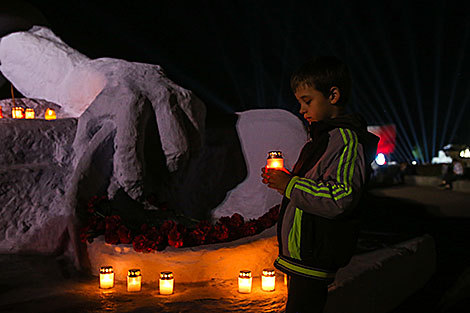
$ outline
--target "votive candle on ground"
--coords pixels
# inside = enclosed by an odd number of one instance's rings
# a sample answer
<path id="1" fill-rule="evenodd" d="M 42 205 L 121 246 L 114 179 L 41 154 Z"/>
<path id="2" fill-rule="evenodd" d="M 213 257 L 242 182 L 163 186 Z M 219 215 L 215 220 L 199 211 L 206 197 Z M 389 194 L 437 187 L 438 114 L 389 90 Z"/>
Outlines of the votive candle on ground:
<path id="1" fill-rule="evenodd" d="M 13 107 L 12 110 L 12 118 L 17 119 L 24 119 L 24 109 L 20 107 Z"/>
<path id="2" fill-rule="evenodd" d="M 174 276 L 172 272 L 162 272 L 160 273 L 159 286 L 159 293 L 162 294 L 166 295 L 173 294 L 174 284 Z"/>
<path id="3" fill-rule="evenodd" d="M 2 108 L 0 105 L 0 118 L 3 118 Z"/>
<path id="4" fill-rule="evenodd" d="M 102 289 L 106 289 L 113 288 L 114 284 L 114 274 L 113 267 L 111 266 L 100 267 L 100 288 Z"/>
<path id="5" fill-rule="evenodd" d="M 56 114 L 54 110 L 49 108 L 47 108 L 45 112 L 45 119 L 48 120 L 55 120 L 56 118 Z"/>
<path id="6" fill-rule="evenodd" d="M 281 151 L 270 151 L 269 153 L 268 151 L 267 163 L 266 168 L 279 169 L 283 169 L 284 167 L 284 161 L 283 156 Z"/>
<path id="7" fill-rule="evenodd" d="M 30 108 L 26 108 L 25 113 L 25 119 L 33 119 L 35 118 L 35 114 L 34 109 Z"/>
<path id="8" fill-rule="evenodd" d="M 141 282 L 142 278 L 140 269 L 130 269 L 129 271 L 128 269 L 127 284 L 127 291 L 130 292 L 137 292 L 141 291 Z"/>
<path id="9" fill-rule="evenodd" d="M 251 293 L 252 285 L 252 280 L 251 271 L 247 270 L 244 270 L 240 271 L 238 279 L 238 291 L 241 293 Z"/>
<path id="10" fill-rule="evenodd" d="M 262 271 L 261 282 L 261 289 L 264 291 L 274 291 L 275 289 L 275 273 L 274 269 L 265 269 Z"/>

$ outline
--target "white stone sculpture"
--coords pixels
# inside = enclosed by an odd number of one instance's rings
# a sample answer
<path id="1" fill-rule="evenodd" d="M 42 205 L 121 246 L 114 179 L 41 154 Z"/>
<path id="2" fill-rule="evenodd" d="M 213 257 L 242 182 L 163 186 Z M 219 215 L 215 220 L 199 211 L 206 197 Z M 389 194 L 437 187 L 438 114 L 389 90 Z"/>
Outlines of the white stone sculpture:
<path id="1" fill-rule="evenodd" d="M 165 76 L 160 66 L 109 58 L 90 59 L 67 45 L 50 30 L 44 27 L 35 26 L 27 32 L 16 32 L 4 37 L 0 41 L 0 69 L 4 76 L 20 91 L 27 97 L 43 99 L 60 104 L 63 110 L 68 116 L 79 117 L 77 135 L 74 142 L 75 166 L 80 162 L 88 162 L 92 160 L 86 156 L 99 146 L 99 142 L 112 135 L 114 141 L 113 174 L 108 192 L 111 197 L 117 189 L 122 187 L 132 198 L 137 199 L 143 195 L 143 179 L 145 168 L 141 151 L 144 138 L 140 136 L 150 115 L 156 120 L 160 140 L 169 172 L 174 172 L 187 162 L 191 153 L 201 147 L 205 117 L 205 106 L 192 92 L 177 85 Z M 81 167 L 90 166 L 84 163 Z"/>

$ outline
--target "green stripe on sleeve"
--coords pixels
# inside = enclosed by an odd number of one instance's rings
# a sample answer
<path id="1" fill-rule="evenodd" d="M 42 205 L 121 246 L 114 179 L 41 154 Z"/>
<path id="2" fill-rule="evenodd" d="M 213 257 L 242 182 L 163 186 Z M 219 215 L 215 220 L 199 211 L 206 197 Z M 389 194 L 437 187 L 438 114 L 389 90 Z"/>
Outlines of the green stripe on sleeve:
<path id="1" fill-rule="evenodd" d="M 303 211 L 296 208 L 295 213 L 295 215 L 293 225 L 289 233 L 288 240 L 288 249 L 291 257 L 295 259 L 301 260 L 300 253 L 301 230 L 302 215 Z"/>
<path id="2" fill-rule="evenodd" d="M 295 177 L 292 177 L 287 186 L 285 192 L 285 196 L 289 199 L 290 199 L 291 193 L 294 186 L 297 180 L 299 180 L 299 177 L 297 176 L 293 176 Z"/>

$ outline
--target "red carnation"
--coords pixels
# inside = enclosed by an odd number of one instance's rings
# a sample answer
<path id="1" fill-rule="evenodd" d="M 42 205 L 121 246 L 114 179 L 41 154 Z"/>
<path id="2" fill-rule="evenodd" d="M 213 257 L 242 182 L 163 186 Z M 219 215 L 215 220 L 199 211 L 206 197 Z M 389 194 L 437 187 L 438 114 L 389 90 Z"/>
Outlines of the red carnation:
<path id="1" fill-rule="evenodd" d="M 210 234 L 211 240 L 211 242 L 222 242 L 226 241 L 229 237 L 229 229 L 224 225 L 218 224 L 220 225 L 215 225 L 213 229 Z"/>
<path id="2" fill-rule="evenodd" d="M 147 245 L 147 239 L 145 235 L 141 234 L 139 235 L 137 235 L 133 240 L 133 247 L 136 252 L 143 252 Z"/>
<path id="3" fill-rule="evenodd" d="M 256 234 L 258 230 L 258 228 L 255 220 L 250 220 L 243 225 L 241 233 L 244 235 L 242 236 L 251 236 Z"/>
<path id="4" fill-rule="evenodd" d="M 118 228 L 117 232 L 119 239 L 121 243 L 126 244 L 130 243 L 132 240 L 131 232 L 126 226 L 122 225 Z"/>
<path id="5" fill-rule="evenodd" d="M 175 224 L 173 228 L 173 229 L 170 230 L 168 234 L 168 241 L 169 245 L 174 247 L 177 248 L 182 247 L 183 245 L 183 235 L 178 228 L 176 224 Z"/>
<path id="6" fill-rule="evenodd" d="M 111 231 L 116 232 L 121 223 L 121 217 L 117 215 L 112 215 L 114 216 L 106 216 L 105 223 L 106 221 L 106 227 L 105 225 L 106 231 L 106 232 L 110 232 Z"/>
<path id="7" fill-rule="evenodd" d="M 116 233 L 118 232 L 110 231 L 106 231 L 105 234 L 105 242 L 109 244 L 118 244 L 120 239 L 118 234 Z"/>
<path id="8" fill-rule="evenodd" d="M 230 227 L 235 228 L 242 226 L 244 223 L 244 217 L 237 213 L 235 213 L 231 216 L 230 221 Z"/>
<path id="9" fill-rule="evenodd" d="M 166 220 L 161 226 L 160 229 L 160 231 L 163 235 L 167 236 L 171 230 L 175 227 L 176 227 L 176 223 L 174 221 L 170 220 Z"/>

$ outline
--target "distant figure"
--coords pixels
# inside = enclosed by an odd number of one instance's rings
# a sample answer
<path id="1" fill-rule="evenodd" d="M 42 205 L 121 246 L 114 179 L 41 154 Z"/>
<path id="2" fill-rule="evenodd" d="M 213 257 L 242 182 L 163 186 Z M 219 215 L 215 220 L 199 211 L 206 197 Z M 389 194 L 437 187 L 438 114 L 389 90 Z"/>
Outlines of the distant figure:
<path id="1" fill-rule="evenodd" d="M 443 168 L 443 172 L 442 181 L 439 187 L 450 190 L 451 188 L 452 190 L 452 183 L 457 180 L 462 178 L 463 174 L 464 174 L 464 170 L 463 166 L 461 162 L 455 159 L 453 159 L 452 163 L 449 165 L 445 165 Z"/>
<path id="2" fill-rule="evenodd" d="M 351 81 L 347 66 L 340 60 L 335 57 L 315 57 L 303 65 L 291 78 L 291 87 L 300 105 L 300 112 L 309 123 L 310 138 L 304 146 L 291 174 L 284 170 L 262 168 L 263 183 L 283 195 L 278 223 L 279 255 L 275 262 L 274 266 L 289 276 L 286 312 L 323 312 L 328 293 L 328 284 L 333 282 L 338 269 L 348 264 L 356 247 L 359 228 L 359 214 L 361 197 L 368 181 L 371 170 L 370 165 L 376 154 L 378 138 L 367 131 L 367 125 L 360 115 L 344 113 L 350 92 Z"/>

